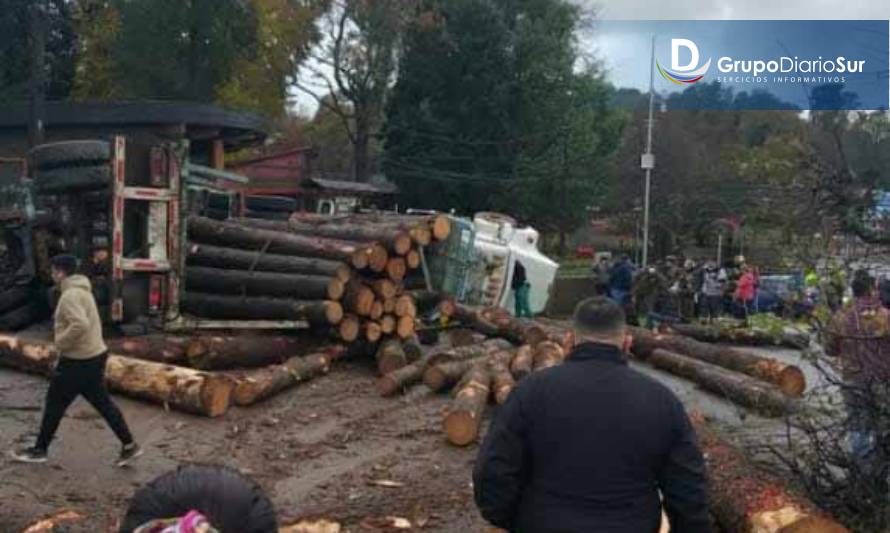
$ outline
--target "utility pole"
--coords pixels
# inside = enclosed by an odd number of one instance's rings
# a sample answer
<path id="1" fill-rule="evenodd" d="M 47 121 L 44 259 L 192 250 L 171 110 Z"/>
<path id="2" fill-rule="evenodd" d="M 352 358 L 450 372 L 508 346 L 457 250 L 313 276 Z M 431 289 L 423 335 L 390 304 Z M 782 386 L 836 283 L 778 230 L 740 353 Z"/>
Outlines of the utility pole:
<path id="1" fill-rule="evenodd" d="M 28 139 L 30 147 L 43 143 L 44 138 L 45 96 L 45 65 L 46 14 L 44 0 L 37 0 L 30 6 L 29 21 L 29 30 L 31 59 L 30 63 L 29 90 L 30 103 L 28 129 Z"/>
<path id="2" fill-rule="evenodd" d="M 644 200 L 643 240 L 642 247 L 642 267 L 648 266 L 648 259 L 650 203 L 651 173 L 655 163 L 655 158 L 652 152 L 653 120 L 654 108 L 654 73 L 655 37 L 653 34 L 652 41 L 650 63 L 650 81 L 647 138 L 646 151 L 641 158 L 641 166 L 645 171 Z"/>

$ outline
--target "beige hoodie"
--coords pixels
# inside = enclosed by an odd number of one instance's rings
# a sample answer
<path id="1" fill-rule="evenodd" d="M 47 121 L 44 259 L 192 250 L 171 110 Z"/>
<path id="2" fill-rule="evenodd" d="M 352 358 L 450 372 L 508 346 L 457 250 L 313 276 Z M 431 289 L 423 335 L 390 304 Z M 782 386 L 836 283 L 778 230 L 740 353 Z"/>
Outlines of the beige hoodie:
<path id="1" fill-rule="evenodd" d="M 91 290 L 91 285 L 89 279 L 82 275 L 73 275 L 61 281 L 61 296 L 57 305 L 54 318 L 54 342 L 62 357 L 73 359 L 89 359 L 100 355 L 105 352 L 107 348 L 102 337 L 102 323 Z"/>

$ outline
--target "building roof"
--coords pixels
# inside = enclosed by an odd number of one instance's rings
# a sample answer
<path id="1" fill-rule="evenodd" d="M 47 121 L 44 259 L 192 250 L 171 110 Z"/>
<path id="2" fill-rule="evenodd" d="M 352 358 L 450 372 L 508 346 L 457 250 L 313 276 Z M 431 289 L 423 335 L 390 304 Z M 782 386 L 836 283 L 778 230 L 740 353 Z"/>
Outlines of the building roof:
<path id="1" fill-rule="evenodd" d="M 337 180 L 318 178 L 310 178 L 305 184 L 308 188 L 313 186 L 334 191 L 338 191 L 367 194 L 378 194 L 382 195 L 395 194 L 398 192 L 397 186 L 383 177 L 383 181 L 378 180 L 376 183 L 367 183 L 341 180 Z"/>
<path id="2" fill-rule="evenodd" d="M 185 126 L 185 136 L 190 139 L 222 138 L 227 147 L 244 147 L 264 142 L 269 130 L 269 123 L 261 116 L 250 112 L 229 110 L 218 106 L 203 103 L 147 100 L 126 100 L 120 101 L 85 102 L 46 102 L 44 126 L 49 129 L 56 127 L 79 127 L 92 128 L 137 126 L 158 127 L 181 125 Z M 0 131 L 7 129 L 27 130 L 29 107 L 27 103 L 21 102 L 16 104 L 0 106 Z"/>

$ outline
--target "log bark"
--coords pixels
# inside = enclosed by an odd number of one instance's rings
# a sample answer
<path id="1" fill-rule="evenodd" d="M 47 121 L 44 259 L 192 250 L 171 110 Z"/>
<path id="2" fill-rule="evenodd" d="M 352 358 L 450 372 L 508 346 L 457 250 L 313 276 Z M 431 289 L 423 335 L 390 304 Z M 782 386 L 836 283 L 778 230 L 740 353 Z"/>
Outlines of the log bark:
<path id="1" fill-rule="evenodd" d="M 456 328 L 448 331 L 448 337 L 451 347 L 460 347 L 474 345 L 484 341 L 485 340 L 485 336 L 473 330 L 464 328 Z"/>
<path id="2" fill-rule="evenodd" d="M 429 357 L 425 357 L 407 365 L 390 372 L 383 376 L 378 381 L 378 390 L 381 396 L 385 397 L 392 396 L 399 393 L 414 384 L 420 382 L 427 367 L 429 362 Z"/>
<path id="3" fill-rule="evenodd" d="M 718 342 L 756 346 L 784 346 L 796 349 L 806 349 L 809 345 L 809 336 L 805 333 L 800 332 L 796 333 L 785 332 L 779 333 L 774 333 L 764 330 L 744 327 L 732 328 L 727 328 L 690 324 L 675 324 L 671 329 L 678 333 L 703 342 L 717 343 Z"/>
<path id="4" fill-rule="evenodd" d="M 546 340 L 541 342 L 534 348 L 533 365 L 534 370 L 537 371 L 561 364 L 567 355 L 559 344 L 553 341 Z"/>
<path id="5" fill-rule="evenodd" d="M 504 403 L 515 386 L 516 382 L 510 370 L 510 364 L 516 353 L 514 350 L 503 350 L 492 355 L 489 360 L 489 370 L 492 382 L 491 385 L 495 402 L 500 405 Z"/>
<path id="6" fill-rule="evenodd" d="M 234 374 L 233 378 L 235 382 L 234 399 L 235 404 L 239 406 L 248 406 L 253 405 L 278 393 L 318 376 L 326 374 L 329 370 L 331 361 L 330 356 L 326 353 L 314 353 L 309 355 L 292 357 L 283 363 L 274 365 L 264 368 Z"/>
<path id="7" fill-rule="evenodd" d="M 488 357 L 500 351 L 512 348 L 511 342 L 498 338 L 491 338 L 479 344 L 454 348 L 441 349 L 431 351 L 431 364 L 436 364 L 445 362 L 466 360 L 481 357 Z"/>
<path id="8" fill-rule="evenodd" d="M 152 334 L 135 337 L 124 337 L 107 339 L 106 344 L 111 352 L 139 359 L 171 364 L 181 364 L 186 362 L 186 351 L 193 338 L 159 334 Z"/>
<path id="9" fill-rule="evenodd" d="M 782 480 L 758 468 L 747 460 L 744 455 L 716 433 L 700 414 L 692 414 L 690 418 L 695 429 L 706 462 L 712 512 L 721 528 L 726 531 L 804 533 L 850 533 L 847 529 L 835 521 L 810 501 L 791 491 Z"/>
<path id="10" fill-rule="evenodd" d="M 113 354 L 108 357 L 105 374 L 109 389 L 123 394 L 174 408 L 183 411 L 213 417 L 220 416 L 226 412 L 230 404 L 233 382 L 224 376 L 183 367 L 158 363 Z M 26 371 L 49 376 L 58 356 L 51 344 L 44 341 L 30 341 L 11 336 L 0 336 L 0 364 Z"/>
<path id="11" fill-rule="evenodd" d="M 639 328 L 632 328 L 631 332 L 635 341 L 632 350 L 634 354 L 644 359 L 656 348 L 674 352 L 715 365 L 742 373 L 777 386 L 786 394 L 792 397 L 801 397 L 806 387 L 805 376 L 799 367 L 747 351 L 697 341 L 681 335 L 661 334 L 654 334 Z"/>
<path id="12" fill-rule="evenodd" d="M 462 386 L 453 400 L 443 422 L 444 430 L 450 443 L 457 446 L 466 446 L 474 442 L 478 438 L 482 417 L 490 395 L 492 377 L 486 365 L 480 364 L 470 369 L 464 379 Z"/>
<path id="13" fill-rule="evenodd" d="M 407 365 L 409 362 L 402 345 L 401 341 L 397 339 L 389 339 L 381 343 L 376 353 L 376 359 L 378 371 L 382 377 L 394 371 Z"/>
<path id="14" fill-rule="evenodd" d="M 708 392 L 727 399 L 737 404 L 769 417 L 781 416 L 793 412 L 796 408 L 796 403 L 775 386 L 735 372 L 666 350 L 655 349 L 647 360 L 653 366 L 692 381 Z"/>
<path id="15" fill-rule="evenodd" d="M 516 380 L 521 380 L 533 371 L 534 353 L 532 346 L 526 344 L 519 347 L 510 365 L 510 369 Z"/>
<path id="16" fill-rule="evenodd" d="M 230 270 L 206 267 L 188 266 L 186 270 L 186 287 L 190 290 L 215 294 L 231 294 L 251 296 L 272 296 L 305 300 L 339 300 L 343 295 L 345 288 L 344 282 L 337 278 L 299 274 L 290 274 L 237 270 Z"/>
<path id="17" fill-rule="evenodd" d="M 305 354 L 318 347 L 319 341 L 302 337 L 289 337 L 278 335 L 241 335 L 237 336 L 207 335 L 194 338 L 188 342 L 185 354 L 191 367 L 204 370 L 227 370 L 237 368 L 253 368 L 283 363 L 290 358 L 301 354 Z"/>
<path id="18" fill-rule="evenodd" d="M 196 242 L 252 250 L 266 249 L 267 252 L 304 257 L 313 257 L 341 261 L 351 263 L 362 247 L 354 242 L 323 238 L 302 236 L 270 230 L 247 227 L 235 222 L 224 222 L 202 217 L 190 217 L 188 221 L 189 236 Z"/>
<path id="19" fill-rule="evenodd" d="M 488 360 L 487 354 L 475 358 L 434 363 L 431 357 L 429 364 L 423 375 L 423 382 L 432 390 L 436 392 L 444 390 L 457 384 L 470 369 L 477 365 L 484 365 Z"/>
<path id="20" fill-rule="evenodd" d="M 367 224 L 346 222 L 335 224 L 314 224 L 300 221 L 292 216 L 288 223 L 288 227 L 292 233 L 307 235 L 313 235 L 344 240 L 371 242 L 377 242 L 399 255 L 405 255 L 410 249 L 412 242 L 410 234 L 404 230 L 389 226 L 379 226 Z"/>
<path id="21" fill-rule="evenodd" d="M 343 310 L 339 302 L 327 301 L 301 301 L 275 298 L 234 296 L 209 294 L 186 291 L 182 301 L 183 312 L 206 318 L 240 320 L 306 320 L 315 325 L 330 325 L 339 323 L 343 316 Z"/>
<path id="22" fill-rule="evenodd" d="M 304 224 L 327 225 L 345 225 L 354 224 L 371 225 L 377 227 L 385 227 L 406 230 L 417 243 L 425 246 L 430 243 L 435 231 L 439 240 L 446 238 L 450 232 L 450 221 L 447 216 L 443 215 L 430 216 L 426 215 L 407 215 L 395 213 L 379 214 L 354 214 L 330 217 L 332 216 L 301 213 L 294 213 L 289 220 Z"/>
<path id="23" fill-rule="evenodd" d="M 352 271 L 345 262 L 278 254 L 264 253 L 204 244 L 191 244 L 188 249 L 188 255 L 187 260 L 189 265 L 218 268 L 312 275 L 334 277 L 346 282 L 352 277 Z"/>

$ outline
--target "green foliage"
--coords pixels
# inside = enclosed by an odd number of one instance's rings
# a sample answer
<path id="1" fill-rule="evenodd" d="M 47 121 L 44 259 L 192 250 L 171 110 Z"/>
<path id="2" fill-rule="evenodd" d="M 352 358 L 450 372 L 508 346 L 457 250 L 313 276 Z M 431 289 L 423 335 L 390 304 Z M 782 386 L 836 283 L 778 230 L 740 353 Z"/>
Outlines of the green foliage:
<path id="1" fill-rule="evenodd" d="M 33 0 L 0 0 L 0 33 L 3 37 L 0 41 L 0 103 L 20 101 L 27 99 L 31 67 L 31 8 L 38 4 Z M 46 78 L 45 93 L 47 99 L 54 100 L 67 98 L 71 90 L 74 74 L 74 58 L 77 51 L 77 42 L 70 2 L 63 0 L 44 0 L 45 53 L 44 57 Z"/>

